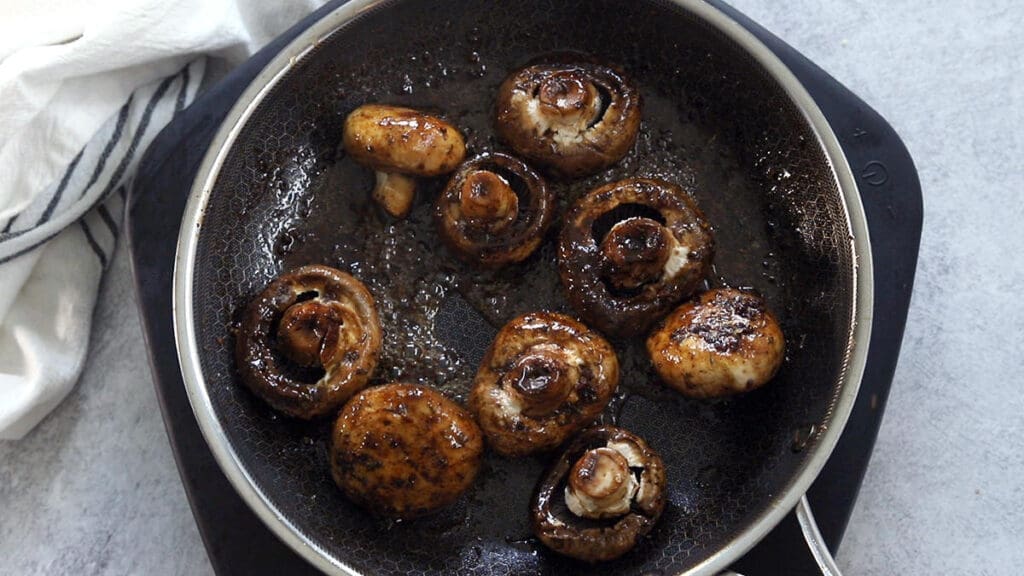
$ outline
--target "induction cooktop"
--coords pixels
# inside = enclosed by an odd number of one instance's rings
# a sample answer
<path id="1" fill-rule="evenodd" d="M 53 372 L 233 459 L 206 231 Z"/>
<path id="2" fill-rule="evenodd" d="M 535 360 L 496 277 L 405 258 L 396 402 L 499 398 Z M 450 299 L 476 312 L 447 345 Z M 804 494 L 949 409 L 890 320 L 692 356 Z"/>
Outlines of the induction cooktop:
<path id="1" fill-rule="evenodd" d="M 194 176 L 220 123 L 244 88 L 291 39 L 345 0 L 334 0 L 301 21 L 201 95 L 169 124 L 152 144 L 140 166 L 129 202 L 127 234 L 151 367 L 166 428 L 189 501 L 212 564 L 218 574 L 315 574 L 316 570 L 273 535 L 239 497 L 217 465 L 200 432 L 186 394 L 178 364 L 172 323 L 171 290 L 178 228 Z M 803 83 L 833 127 L 854 172 L 868 220 L 874 265 L 875 305 L 867 365 L 857 401 L 841 441 L 807 496 L 826 544 L 834 552 L 841 541 L 878 433 L 899 352 L 912 288 L 921 231 L 922 203 L 920 186 L 913 162 L 902 142 L 886 121 L 845 87 L 772 34 L 722 1 L 708 0 L 762 40 Z M 815 574 L 820 573 L 806 546 L 795 516 L 791 515 L 732 568 L 742 574 Z"/>

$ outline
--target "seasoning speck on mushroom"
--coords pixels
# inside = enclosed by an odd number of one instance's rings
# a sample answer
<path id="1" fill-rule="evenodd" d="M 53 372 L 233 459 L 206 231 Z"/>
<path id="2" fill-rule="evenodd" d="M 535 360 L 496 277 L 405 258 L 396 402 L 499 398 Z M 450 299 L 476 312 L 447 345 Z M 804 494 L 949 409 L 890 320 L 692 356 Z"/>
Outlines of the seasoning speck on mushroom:
<path id="1" fill-rule="evenodd" d="M 475 414 L 490 446 L 498 453 L 507 456 L 519 456 L 555 448 L 574 433 L 592 422 L 608 404 L 618 384 L 619 372 L 618 359 L 612 346 L 599 335 L 572 318 L 557 313 L 539 312 L 517 317 L 503 327 L 488 350 L 477 373 L 469 401 L 470 410 Z"/>
<path id="2" fill-rule="evenodd" d="M 647 349 L 656 370 L 666 385 L 689 397 L 706 398 L 726 396 L 758 388 L 773 378 L 783 362 L 785 346 L 783 334 L 777 321 L 762 299 L 756 295 L 729 288 L 706 291 L 696 302 L 689 302 L 674 310 L 648 338 Z"/>
<path id="3" fill-rule="evenodd" d="M 378 104 L 368 104 L 359 107 L 349 114 L 345 121 L 343 135 L 343 148 L 355 161 L 376 170 L 376 185 L 371 195 L 389 215 L 403 219 L 411 209 L 416 186 L 415 177 L 430 177 L 450 173 L 465 157 L 465 143 L 462 135 L 456 128 L 444 120 L 412 109 Z"/>
<path id="4" fill-rule="evenodd" d="M 531 517 L 534 534 L 549 548 L 560 554 L 588 562 L 605 561 L 620 557 L 634 547 L 641 538 L 650 532 L 662 513 L 666 502 L 666 475 L 662 459 L 643 439 L 621 428 L 604 426 L 586 430 L 579 434 L 540 480 L 531 505 Z"/>
<path id="5" fill-rule="evenodd" d="M 346 404 L 334 426 L 330 451 L 330 466 L 334 481 L 352 501 L 378 514 L 404 519 L 422 516 L 452 503 L 471 486 L 479 470 L 483 449 L 483 440 L 479 427 L 465 410 L 432 388 L 396 383 L 365 389 Z"/>
<path id="6" fill-rule="evenodd" d="M 281 275 L 270 283 L 244 310 L 235 348 L 236 361 L 243 382 L 258 396 L 274 408 L 289 415 L 307 419 L 332 412 L 353 394 L 365 386 L 377 364 L 382 342 L 380 325 L 373 298 L 365 286 L 349 274 L 323 265 L 308 265 Z"/>
<path id="7" fill-rule="evenodd" d="M 714 251 L 714 241 L 710 227 L 693 198 L 677 185 L 657 179 L 633 178 L 607 184 L 590 192 L 576 202 L 567 215 L 562 231 L 558 255 L 560 276 L 571 304 L 585 321 L 610 335 L 626 337 L 642 334 L 667 311 L 694 291 L 707 274 Z"/>
<path id="8" fill-rule="evenodd" d="M 612 67 L 592 62 L 580 61 L 567 62 L 560 58 L 555 61 L 528 66 L 513 73 L 499 87 L 496 111 L 496 130 L 500 138 L 519 154 L 560 176 L 574 178 L 593 174 L 621 160 L 633 146 L 638 134 L 641 116 L 639 91 L 623 73 Z"/>
<path id="9" fill-rule="evenodd" d="M 524 260 L 537 249 L 553 219 L 556 208 L 554 196 L 542 178 L 523 162 L 509 155 L 498 153 L 489 153 L 477 157 L 461 165 L 437 199 L 435 209 L 435 220 L 441 237 L 452 251 L 463 260 L 485 267 L 498 267 Z"/>

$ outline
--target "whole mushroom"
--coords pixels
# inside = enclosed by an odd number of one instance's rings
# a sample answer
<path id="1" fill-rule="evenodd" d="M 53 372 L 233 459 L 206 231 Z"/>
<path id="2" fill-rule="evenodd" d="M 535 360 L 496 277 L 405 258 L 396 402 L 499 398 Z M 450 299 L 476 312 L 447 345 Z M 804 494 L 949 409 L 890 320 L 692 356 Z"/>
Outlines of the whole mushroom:
<path id="1" fill-rule="evenodd" d="M 404 218 L 411 209 L 416 186 L 415 177 L 430 177 L 448 173 L 455 169 L 465 156 L 465 143 L 462 135 L 454 126 L 439 118 L 408 108 L 377 104 L 368 104 L 359 107 L 349 114 L 345 121 L 343 135 L 343 148 L 355 161 L 376 170 L 376 184 L 372 196 L 388 214 L 397 218 Z"/>
<path id="2" fill-rule="evenodd" d="M 730 288 L 706 291 L 697 301 L 685 303 L 671 313 L 647 339 L 648 353 L 663 383 L 689 397 L 706 398 L 726 396 L 755 389 L 763 385 L 775 376 L 785 357 L 784 337 L 778 322 L 760 296 Z"/>
<path id="3" fill-rule="evenodd" d="M 677 185 L 662 180 L 633 178 L 607 184 L 590 192 L 576 202 L 567 215 L 561 234 L 558 258 L 560 276 L 570 302 L 583 319 L 605 333 L 628 338 L 644 333 L 665 313 L 695 290 L 708 272 L 714 252 L 714 241 L 710 227 L 693 198 Z"/>
<path id="4" fill-rule="evenodd" d="M 435 220 L 441 237 L 449 248 L 461 259 L 485 267 L 498 267 L 523 260 L 533 253 L 540 244 L 554 217 L 556 206 L 553 194 L 540 176 L 522 161 L 503 153 L 488 153 L 477 157 L 461 165 L 437 199 L 435 209 Z"/>
<path id="5" fill-rule="evenodd" d="M 531 504 L 532 531 L 542 543 L 557 553 L 588 562 L 606 561 L 618 558 L 630 550 L 655 526 L 666 504 L 666 474 L 662 458 L 639 437 L 621 428 L 604 426 L 586 430 L 579 434 L 540 480 Z"/>
<path id="6" fill-rule="evenodd" d="M 552 62 L 535 64 L 513 72 L 499 87 L 496 110 L 496 130 L 500 138 L 520 155 L 563 177 L 575 178 L 593 174 L 621 160 L 633 146 L 638 135 L 641 117 L 639 92 L 630 80 L 616 68 L 580 59 L 557 58 Z"/>
<path id="7" fill-rule="evenodd" d="M 308 419 L 332 412 L 367 383 L 377 365 L 382 341 L 380 324 L 372 295 L 362 283 L 348 274 L 327 266 L 309 265 L 283 274 L 276 278 L 245 308 L 236 341 L 235 357 L 243 383 L 272 407 L 291 416 Z"/>
<path id="8" fill-rule="evenodd" d="M 378 514 L 405 519 L 425 515 L 452 503 L 471 486 L 479 470 L 483 451 L 483 439 L 479 428 L 466 411 L 434 389 L 422 386 L 393 383 L 364 390 L 347 403 L 336 421 L 331 438 L 330 463 L 333 480 L 352 501 Z"/>
<path id="9" fill-rule="evenodd" d="M 552 312 L 537 312 L 517 317 L 503 327 L 486 353 L 476 376 L 469 400 L 469 408 L 476 416 L 490 446 L 498 453 L 507 456 L 520 456 L 555 448 L 577 431 L 591 423 L 607 405 L 617 387 L 619 375 L 618 359 L 612 346 L 599 335 L 572 318 Z"/>

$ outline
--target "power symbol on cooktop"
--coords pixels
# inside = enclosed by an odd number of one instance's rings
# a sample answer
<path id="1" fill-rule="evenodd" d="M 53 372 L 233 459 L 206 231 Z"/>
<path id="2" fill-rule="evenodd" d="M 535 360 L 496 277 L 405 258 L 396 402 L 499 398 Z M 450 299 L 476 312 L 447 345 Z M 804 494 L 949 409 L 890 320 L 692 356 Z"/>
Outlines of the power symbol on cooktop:
<path id="1" fill-rule="evenodd" d="M 888 181 L 889 177 L 888 171 L 885 165 L 881 161 L 874 160 L 867 163 L 861 171 L 861 176 L 865 182 L 874 186 L 880 186 L 884 184 Z"/>

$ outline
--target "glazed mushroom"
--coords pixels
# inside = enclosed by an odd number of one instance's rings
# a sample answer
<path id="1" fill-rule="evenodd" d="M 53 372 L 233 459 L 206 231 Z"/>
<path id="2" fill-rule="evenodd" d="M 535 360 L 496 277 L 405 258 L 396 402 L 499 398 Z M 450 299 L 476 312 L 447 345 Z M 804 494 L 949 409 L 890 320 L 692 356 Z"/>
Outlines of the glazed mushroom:
<path id="1" fill-rule="evenodd" d="M 544 167 L 557 176 L 576 178 L 593 174 L 621 160 L 635 144 L 641 119 L 639 91 L 623 73 L 612 67 L 592 62 L 579 61 L 575 62 L 556 61 L 528 66 L 513 73 L 500 85 L 496 108 L 496 131 L 500 138 L 520 155 Z"/>
<path id="2" fill-rule="evenodd" d="M 619 366 L 614 349 L 599 335 L 574 319 L 557 313 L 537 312 L 517 317 L 502 327 L 486 354 L 477 373 L 469 401 L 470 410 L 475 414 L 490 446 L 498 453 L 507 456 L 519 456 L 552 449 L 560 445 L 571 435 L 592 422 L 608 404 L 618 384 Z"/>
<path id="3" fill-rule="evenodd" d="M 433 389 L 421 386 L 394 383 L 367 389 L 359 393 L 344 407 L 334 426 L 330 450 L 330 466 L 334 481 L 352 501 L 380 515 L 405 519 L 424 515 L 452 503 L 472 484 L 480 466 L 484 442 L 479 427 L 465 410 Z"/>
<path id="4" fill-rule="evenodd" d="M 542 178 L 522 161 L 506 154 L 492 153 L 479 156 L 463 164 L 452 177 L 444 191 L 438 197 L 435 208 L 435 220 L 441 237 L 452 251 L 463 260 L 485 267 L 498 267 L 523 260 L 537 249 L 553 219 L 556 206 L 553 195 Z"/>
<path id="5" fill-rule="evenodd" d="M 666 475 L 661 457 L 639 437 L 621 428 L 605 426 L 584 430 L 539 481 L 531 506 L 532 525 L 535 536 L 549 548 L 560 554 L 588 562 L 597 562 L 615 559 L 629 551 L 655 526 L 666 504 Z"/>
<path id="6" fill-rule="evenodd" d="M 368 104 L 359 107 L 348 115 L 344 124 L 343 143 L 344 149 L 355 161 L 376 170 L 376 184 L 372 196 L 388 214 L 403 219 L 410 211 L 414 197 L 417 176 L 424 177 L 436 176 L 448 173 L 455 169 L 465 156 L 465 143 L 462 135 L 455 127 L 441 119 L 412 109 L 376 104 Z"/>
<path id="7" fill-rule="evenodd" d="M 373 298 L 365 286 L 349 274 L 326 266 L 310 265 L 283 274 L 274 280 L 245 308 L 236 341 L 236 360 L 243 383 L 263 400 L 277 410 L 294 417 L 309 419 L 332 412 L 367 383 L 377 364 L 382 343 L 380 326 Z"/>
<path id="8" fill-rule="evenodd" d="M 561 235 L 558 259 L 560 276 L 570 302 L 585 321 L 608 334 L 623 337 L 635 336 L 646 332 L 654 322 L 695 290 L 708 272 L 714 251 L 714 242 L 710 227 L 693 198 L 678 186 L 662 180 L 635 178 L 610 183 L 590 192 L 579 200 L 568 213 Z"/>
<path id="9" fill-rule="evenodd" d="M 688 397 L 707 398 L 726 396 L 758 388 L 773 378 L 783 362 L 785 346 L 780 326 L 762 298 L 752 294 L 729 288 L 706 291 L 697 301 L 684 304 L 672 312 L 648 338 L 647 349 L 656 370 L 665 384 Z"/>

